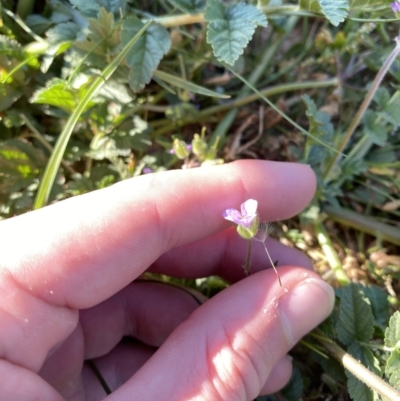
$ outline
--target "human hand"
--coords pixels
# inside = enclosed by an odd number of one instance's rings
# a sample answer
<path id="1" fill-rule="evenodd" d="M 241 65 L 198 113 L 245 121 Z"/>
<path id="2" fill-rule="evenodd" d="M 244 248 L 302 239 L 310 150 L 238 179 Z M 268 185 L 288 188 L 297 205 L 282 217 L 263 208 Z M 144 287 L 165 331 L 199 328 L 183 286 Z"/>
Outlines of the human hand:
<path id="1" fill-rule="evenodd" d="M 122 182 L 106 189 L 69 199 L 43 209 L 0 222 L 0 401 L 21 401 L 102 400 L 106 395 L 98 380 L 84 361 L 92 359 L 113 392 L 107 399 L 113 401 L 159 401 L 248 401 L 259 395 L 277 391 L 289 380 L 292 367 L 287 352 L 304 335 L 328 316 L 333 306 L 333 290 L 310 270 L 311 264 L 304 255 L 271 239 L 266 241 L 273 260 L 279 260 L 279 271 L 283 284 L 281 288 L 260 244 L 254 244 L 252 262 L 254 275 L 244 277 L 242 265 L 245 258 L 247 245 L 220 215 L 227 207 L 237 207 L 249 198 L 258 199 L 261 221 L 281 220 L 296 214 L 308 204 L 315 190 L 315 177 L 310 168 L 304 165 L 257 161 L 239 161 L 221 166 L 146 175 Z M 200 306 L 197 300 L 202 298 L 177 287 L 155 282 L 135 280 L 146 270 L 178 277 L 194 278 L 218 274 L 234 284 Z M 120 340 L 125 336 L 131 336 L 140 341 L 128 343 Z"/>

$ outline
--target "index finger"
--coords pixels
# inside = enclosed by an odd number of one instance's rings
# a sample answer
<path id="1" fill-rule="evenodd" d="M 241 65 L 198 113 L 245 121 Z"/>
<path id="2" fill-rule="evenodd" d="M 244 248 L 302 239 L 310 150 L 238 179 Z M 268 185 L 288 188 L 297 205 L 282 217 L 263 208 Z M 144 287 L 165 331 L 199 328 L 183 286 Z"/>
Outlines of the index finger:
<path id="1" fill-rule="evenodd" d="M 187 170 L 177 170 L 143 176 L 124 181 L 108 188 L 66 200 L 40 210 L 7 220 L 0 223 L 0 243 L 3 249 L 0 255 L 0 271 L 8 271 L 18 283 L 40 298 L 57 305 L 64 305 L 75 308 L 87 308 L 102 301 L 118 291 L 146 270 L 148 266 L 167 250 L 208 236 L 230 225 L 220 216 L 223 210 L 230 207 L 238 208 L 248 198 L 258 199 L 261 219 L 270 221 L 288 218 L 303 209 L 312 198 L 315 188 L 315 176 L 309 166 L 290 163 L 243 160 L 220 166 Z"/>

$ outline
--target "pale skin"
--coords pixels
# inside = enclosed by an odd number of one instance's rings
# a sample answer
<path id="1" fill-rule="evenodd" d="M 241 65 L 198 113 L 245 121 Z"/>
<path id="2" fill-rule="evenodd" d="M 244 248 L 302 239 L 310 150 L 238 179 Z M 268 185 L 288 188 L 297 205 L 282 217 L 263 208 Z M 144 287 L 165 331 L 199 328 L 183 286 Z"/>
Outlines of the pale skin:
<path id="1" fill-rule="evenodd" d="M 313 171 L 306 165 L 257 161 L 239 161 L 226 165 L 142 176 L 17 217 L 0 222 L 0 401 L 92 401 L 106 399 L 112 401 L 251 401 L 258 395 L 276 392 L 286 384 L 291 375 L 292 363 L 287 354 L 297 341 L 327 317 L 332 310 L 334 296 L 331 288 L 312 271 L 310 261 L 301 253 L 269 238 L 266 242 L 273 260 L 278 260 L 283 287 L 279 283 L 261 244 L 253 244 L 253 273 L 245 278 L 243 268 L 247 244 L 220 214 L 228 207 L 238 208 L 247 199 L 257 199 L 261 221 L 284 220 L 300 212 L 312 198 L 316 185 Z M 216 274 L 232 282 L 231 286 L 206 302 L 202 296 L 170 285 L 136 279 L 147 270 L 177 277 L 197 278 Z M 85 360 L 92 360 L 112 390 L 108 397 Z M 131 336 L 138 341 L 121 341 L 124 336 Z"/>

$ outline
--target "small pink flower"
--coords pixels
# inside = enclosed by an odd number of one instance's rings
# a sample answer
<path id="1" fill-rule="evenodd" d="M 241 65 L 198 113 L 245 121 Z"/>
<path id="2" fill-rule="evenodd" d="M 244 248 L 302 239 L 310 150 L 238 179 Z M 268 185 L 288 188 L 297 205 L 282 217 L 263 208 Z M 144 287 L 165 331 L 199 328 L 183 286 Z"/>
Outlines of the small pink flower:
<path id="1" fill-rule="evenodd" d="M 396 0 L 392 3 L 391 4 L 392 11 L 395 13 L 400 13 L 400 2 Z"/>
<path id="2" fill-rule="evenodd" d="M 258 201 L 251 199 L 249 199 L 241 205 L 241 211 L 231 208 L 225 210 L 222 214 L 223 217 L 228 220 L 247 229 L 251 227 L 254 222 L 257 218 L 257 211 Z"/>

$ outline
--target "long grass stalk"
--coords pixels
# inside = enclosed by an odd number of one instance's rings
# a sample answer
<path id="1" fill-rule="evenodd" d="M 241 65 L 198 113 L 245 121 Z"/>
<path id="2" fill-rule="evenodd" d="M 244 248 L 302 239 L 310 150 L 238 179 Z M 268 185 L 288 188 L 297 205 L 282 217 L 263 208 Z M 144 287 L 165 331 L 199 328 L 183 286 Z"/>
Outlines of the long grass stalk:
<path id="1" fill-rule="evenodd" d="M 369 106 L 382 81 L 389 69 L 400 53 L 400 36 L 395 38 L 396 45 L 380 69 L 365 97 L 359 109 L 350 124 L 346 132 L 337 148 L 338 152 L 334 154 L 323 174 L 323 179 L 326 180 L 329 176 L 332 169 L 339 159 L 339 158 L 356 129 Z"/>
<path id="2" fill-rule="evenodd" d="M 39 185 L 38 191 L 35 198 L 33 208 L 37 209 L 46 205 L 52 188 L 66 148 L 74 128 L 89 102 L 97 92 L 112 75 L 131 48 L 150 25 L 153 21 L 148 21 L 143 27 L 129 42 L 123 49 L 119 55 L 107 66 L 99 76 L 95 78 L 92 84 L 74 111 L 70 116 L 55 145 L 54 150 L 51 155 Z"/>

